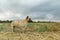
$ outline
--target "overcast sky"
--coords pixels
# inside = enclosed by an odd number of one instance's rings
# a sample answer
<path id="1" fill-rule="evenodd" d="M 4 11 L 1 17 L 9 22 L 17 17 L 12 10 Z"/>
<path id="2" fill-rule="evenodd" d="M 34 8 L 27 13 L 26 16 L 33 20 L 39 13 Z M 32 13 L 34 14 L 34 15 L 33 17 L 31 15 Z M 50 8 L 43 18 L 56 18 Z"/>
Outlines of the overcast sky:
<path id="1" fill-rule="evenodd" d="M 0 20 L 9 20 L 13 19 L 14 20 L 18 19 L 22 19 L 26 17 L 26 16 L 30 16 L 33 20 L 60 20 L 60 0 L 0 0 Z"/>

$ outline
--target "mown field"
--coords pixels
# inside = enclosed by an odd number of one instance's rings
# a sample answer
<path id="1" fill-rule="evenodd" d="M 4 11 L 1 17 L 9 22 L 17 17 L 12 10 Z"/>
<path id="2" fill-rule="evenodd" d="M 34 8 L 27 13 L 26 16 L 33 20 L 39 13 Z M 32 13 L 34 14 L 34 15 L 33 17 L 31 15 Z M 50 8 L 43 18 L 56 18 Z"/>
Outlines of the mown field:
<path id="1" fill-rule="evenodd" d="M 25 28 L 25 33 L 20 33 L 19 30 L 15 29 L 17 30 L 15 32 L 11 32 L 12 30 L 10 23 L 0 23 L 0 40 L 59 40 L 60 38 L 60 23 L 55 22 L 52 22 L 48 23 L 28 23 L 28 25 L 26 29 Z M 19 29 L 19 28 L 18 27 L 18 29 Z"/>

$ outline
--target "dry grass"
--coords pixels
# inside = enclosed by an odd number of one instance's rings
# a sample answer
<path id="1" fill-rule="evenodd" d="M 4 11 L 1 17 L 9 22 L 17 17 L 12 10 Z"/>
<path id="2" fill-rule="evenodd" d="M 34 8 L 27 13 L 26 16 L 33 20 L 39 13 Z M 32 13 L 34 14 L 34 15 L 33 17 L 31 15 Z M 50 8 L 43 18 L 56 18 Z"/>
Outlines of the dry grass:
<path id="1" fill-rule="evenodd" d="M 1 32 L 0 35 L 0 40 L 60 40 L 60 32 L 54 32 L 56 33 L 52 32 L 41 32 L 43 33 L 34 32 L 22 33 L 14 33 L 8 32 L 4 33 L 6 32 Z"/>
<path id="2" fill-rule="evenodd" d="M 0 23 L 0 40 L 60 40 L 60 23 L 29 23 L 27 29 L 25 31 L 27 32 L 23 33 L 15 32 L 11 32 L 11 28 L 10 23 Z M 17 30 L 17 29 L 16 28 L 16 30 Z M 52 33 L 52 31 L 53 31 L 53 32 Z"/>

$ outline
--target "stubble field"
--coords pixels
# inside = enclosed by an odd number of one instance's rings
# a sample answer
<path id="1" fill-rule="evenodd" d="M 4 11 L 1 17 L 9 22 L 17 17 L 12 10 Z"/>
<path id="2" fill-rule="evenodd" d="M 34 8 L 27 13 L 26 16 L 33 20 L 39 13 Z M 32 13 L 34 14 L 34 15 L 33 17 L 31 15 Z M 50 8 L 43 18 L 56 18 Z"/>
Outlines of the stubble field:
<path id="1" fill-rule="evenodd" d="M 28 25 L 25 31 L 25 33 L 20 33 L 16 28 L 16 32 L 10 32 L 12 31 L 10 23 L 0 23 L 0 40 L 60 40 L 60 23 L 56 23 L 55 22 L 51 23 L 28 23 Z M 18 27 L 18 29 L 19 29 L 19 28 Z"/>

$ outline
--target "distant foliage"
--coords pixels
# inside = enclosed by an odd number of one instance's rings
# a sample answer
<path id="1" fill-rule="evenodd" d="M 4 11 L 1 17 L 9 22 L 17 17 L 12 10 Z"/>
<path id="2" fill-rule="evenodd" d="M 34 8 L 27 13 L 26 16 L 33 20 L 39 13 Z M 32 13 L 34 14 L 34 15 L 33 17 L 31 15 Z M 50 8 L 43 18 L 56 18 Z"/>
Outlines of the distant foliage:
<path id="1" fill-rule="evenodd" d="M 57 22 L 53 22 L 47 21 L 49 22 L 43 21 L 36 21 L 38 22 L 33 21 L 33 22 L 30 23 L 55 23 Z"/>
<path id="2" fill-rule="evenodd" d="M 10 23 L 13 22 L 8 20 L 4 21 L 0 20 L 0 23 Z"/>

